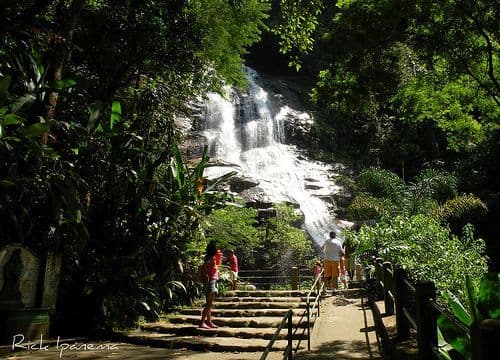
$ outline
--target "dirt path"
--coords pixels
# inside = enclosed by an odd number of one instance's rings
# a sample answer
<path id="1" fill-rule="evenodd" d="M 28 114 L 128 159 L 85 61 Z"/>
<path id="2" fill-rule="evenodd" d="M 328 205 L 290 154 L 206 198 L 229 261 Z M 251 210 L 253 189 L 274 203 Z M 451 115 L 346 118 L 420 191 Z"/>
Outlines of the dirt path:
<path id="1" fill-rule="evenodd" d="M 378 349 L 377 339 L 372 314 L 370 309 L 365 299 L 355 293 L 351 295 L 339 293 L 339 295 L 326 297 L 321 306 L 321 315 L 315 327 L 311 337 L 311 352 L 304 352 L 297 354 L 296 359 L 361 359 L 365 360 L 372 359 L 382 359 Z"/>

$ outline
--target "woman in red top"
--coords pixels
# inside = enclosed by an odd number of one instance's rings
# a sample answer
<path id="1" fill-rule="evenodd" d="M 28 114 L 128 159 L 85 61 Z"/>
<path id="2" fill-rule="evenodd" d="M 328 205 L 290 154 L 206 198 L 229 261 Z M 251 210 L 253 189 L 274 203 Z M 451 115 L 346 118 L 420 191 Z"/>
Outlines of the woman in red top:
<path id="1" fill-rule="evenodd" d="M 200 328 L 208 329 L 209 328 L 218 328 L 211 320 L 211 311 L 214 299 L 217 293 L 216 282 L 218 278 L 217 262 L 216 261 L 217 248 L 216 244 L 211 242 L 207 247 L 207 251 L 205 257 L 205 262 L 203 266 L 203 276 L 204 290 L 206 298 L 206 303 L 203 308 L 201 317 Z"/>

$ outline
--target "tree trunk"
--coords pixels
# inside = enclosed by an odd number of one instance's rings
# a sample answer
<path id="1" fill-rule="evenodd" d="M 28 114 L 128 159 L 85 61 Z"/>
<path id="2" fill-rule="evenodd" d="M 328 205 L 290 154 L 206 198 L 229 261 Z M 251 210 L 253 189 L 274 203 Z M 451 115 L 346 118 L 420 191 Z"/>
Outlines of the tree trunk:
<path id="1" fill-rule="evenodd" d="M 62 79 L 63 64 L 68 51 L 68 48 L 72 39 L 74 30 L 81 12 L 86 3 L 86 0 L 74 0 L 69 8 L 68 17 L 61 27 L 61 36 L 55 36 L 52 40 L 52 47 L 48 54 L 47 69 L 46 79 L 49 81 L 49 89 L 46 94 L 44 100 L 45 113 L 43 117 L 47 121 L 52 120 L 54 116 L 58 97 L 57 86 L 57 82 Z M 42 140 L 43 144 L 47 142 L 48 134 L 44 134 Z"/>

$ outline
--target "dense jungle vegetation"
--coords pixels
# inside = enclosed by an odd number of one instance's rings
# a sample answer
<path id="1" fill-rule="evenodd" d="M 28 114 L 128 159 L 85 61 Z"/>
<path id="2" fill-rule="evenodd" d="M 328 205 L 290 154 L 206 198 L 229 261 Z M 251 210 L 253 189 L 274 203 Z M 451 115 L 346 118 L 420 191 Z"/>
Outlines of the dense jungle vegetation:
<path id="1" fill-rule="evenodd" d="M 296 221 L 288 208 L 281 208 L 284 218 L 263 239 L 255 225 L 254 210 L 226 205 L 227 195 L 216 190 L 219 179 L 211 180 L 205 189 L 197 188 L 208 160 L 206 154 L 194 165 L 187 166 L 178 150 L 177 116 L 185 114 L 188 101 L 228 84 L 245 87 L 242 65 L 247 60 L 261 64 L 285 64 L 316 83 L 309 93 L 317 121 L 311 153 L 325 161 L 348 160 L 357 177 L 340 179 L 353 196 L 347 204 L 350 217 L 365 224 L 358 233 L 348 234 L 360 252 L 381 254 L 413 271 L 417 278 L 433 278 L 445 289 L 460 292 L 464 267 L 478 277 L 486 271 L 485 246 L 489 255 L 491 269 L 499 264 L 498 219 L 500 176 L 497 160 L 500 154 L 500 111 L 498 7 L 495 1 L 365 0 L 312 1 L 292 0 L 4 0 L 0 8 L 0 243 L 23 243 L 44 258 L 49 251 L 63 256 L 57 313 L 81 317 L 80 327 L 90 330 L 132 325 L 140 316 L 154 317 L 161 311 L 189 301 L 197 293 L 192 274 L 208 240 L 214 239 L 244 254 L 249 267 L 262 260 L 258 252 L 265 249 L 269 261 L 287 245 L 298 255 L 309 256 L 311 248 L 302 232 L 291 225 Z M 279 49 L 281 54 L 264 53 L 269 49 Z M 442 273 L 444 266 L 452 266 L 453 272 Z"/>

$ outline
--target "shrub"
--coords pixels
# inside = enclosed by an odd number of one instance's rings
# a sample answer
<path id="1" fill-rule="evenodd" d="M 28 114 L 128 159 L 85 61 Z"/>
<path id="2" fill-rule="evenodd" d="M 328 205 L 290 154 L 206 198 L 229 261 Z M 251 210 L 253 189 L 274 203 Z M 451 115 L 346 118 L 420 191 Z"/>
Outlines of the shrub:
<path id="1" fill-rule="evenodd" d="M 275 204 L 278 211 L 278 217 L 271 220 L 267 226 L 259 226 L 257 219 L 257 210 L 231 205 L 214 211 L 207 217 L 206 234 L 208 240 L 216 240 L 220 249 L 234 249 L 239 258 L 241 267 L 248 269 L 276 267 L 282 269 L 287 269 L 293 265 L 304 265 L 306 258 L 312 258 L 313 251 L 311 243 L 304 231 L 293 226 L 300 217 L 294 213 L 294 209 L 284 204 Z"/>
<path id="2" fill-rule="evenodd" d="M 398 202 L 408 191 L 404 182 L 398 175 L 390 171 L 372 167 L 365 170 L 360 174 L 359 181 L 359 186 L 361 191 L 369 193 L 378 198 L 388 198 L 396 202 Z"/>
<path id="3" fill-rule="evenodd" d="M 354 198 L 352 202 L 348 208 L 348 215 L 350 219 L 358 221 L 376 220 L 381 218 L 384 214 L 388 214 L 394 207 L 389 199 L 385 199 L 377 198 L 367 194 L 359 194 Z"/>
<path id="4" fill-rule="evenodd" d="M 351 232 L 347 234 L 348 238 L 357 246 L 356 254 L 367 262 L 373 256 L 381 257 L 386 261 L 390 261 L 394 266 L 403 268 L 413 280 L 430 280 L 435 282 L 438 291 L 442 292 L 448 290 L 456 294 L 463 300 L 464 274 L 470 275 L 477 283 L 487 271 L 487 260 L 484 255 L 485 245 L 483 239 L 474 239 L 470 224 L 466 229 L 464 238 L 459 238 L 451 233 L 448 227 L 442 226 L 438 220 L 421 214 L 412 216 L 401 215 L 384 218 L 374 226 L 363 225 L 358 234 Z"/>

